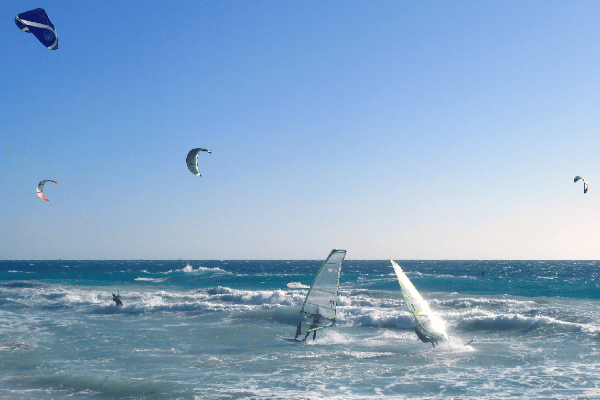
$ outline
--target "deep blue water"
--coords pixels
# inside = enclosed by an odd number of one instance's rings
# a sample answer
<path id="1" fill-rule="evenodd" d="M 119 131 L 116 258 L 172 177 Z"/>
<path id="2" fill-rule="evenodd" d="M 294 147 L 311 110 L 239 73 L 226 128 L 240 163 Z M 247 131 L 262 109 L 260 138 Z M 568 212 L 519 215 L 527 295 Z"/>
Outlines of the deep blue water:
<path id="1" fill-rule="evenodd" d="M 215 286 L 225 286 L 235 288 L 270 289 L 281 288 L 289 279 L 310 283 L 323 260 L 305 261 L 278 261 L 274 260 L 252 261 L 164 261 L 0 261 L 0 281 L 38 280 L 46 283 L 117 287 L 130 284 L 137 278 L 162 279 L 161 284 L 165 286 L 176 286 L 182 288 L 203 288 Z M 450 287 L 454 291 L 471 294 L 507 294 L 523 296 L 538 296 L 600 299 L 600 262 L 596 261 L 400 261 L 402 267 L 411 277 L 414 284 L 422 290 L 444 290 Z M 360 283 L 362 287 L 373 289 L 392 290 L 396 288 L 396 282 L 392 280 L 369 279 L 368 277 L 391 276 L 393 271 L 388 260 L 366 261 L 347 260 L 344 264 L 343 274 L 345 283 Z M 137 280 L 136 285 L 153 285 L 153 281 Z M 184 271 L 187 264 L 196 271 L 190 274 Z"/>

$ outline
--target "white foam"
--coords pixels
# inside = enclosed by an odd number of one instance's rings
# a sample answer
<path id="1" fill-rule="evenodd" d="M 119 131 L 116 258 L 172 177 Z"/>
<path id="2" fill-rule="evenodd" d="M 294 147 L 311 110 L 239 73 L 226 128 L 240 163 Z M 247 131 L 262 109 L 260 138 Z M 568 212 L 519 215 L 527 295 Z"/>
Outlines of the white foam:
<path id="1" fill-rule="evenodd" d="M 167 278 L 150 278 L 142 277 L 138 277 L 133 280 L 137 281 L 141 281 L 158 282 L 163 282 L 167 280 Z"/>
<path id="2" fill-rule="evenodd" d="M 342 344 L 346 344 L 351 343 L 356 341 L 355 337 L 351 335 L 343 333 L 338 330 L 333 328 L 323 329 L 317 331 L 316 340 L 312 340 L 313 334 L 309 334 L 305 343 L 309 345 L 325 345 Z"/>
<path id="3" fill-rule="evenodd" d="M 181 271 L 187 273 L 194 273 L 199 274 L 197 273 L 217 272 L 223 274 L 230 274 L 230 273 L 218 267 L 210 268 L 200 266 L 199 265 L 197 269 L 195 269 L 189 264 L 188 263 L 185 267 L 180 270 L 176 271 Z"/>
<path id="4" fill-rule="evenodd" d="M 305 285 L 299 282 L 289 282 L 287 285 L 288 288 L 293 289 L 307 289 L 311 287 L 306 285 Z"/>

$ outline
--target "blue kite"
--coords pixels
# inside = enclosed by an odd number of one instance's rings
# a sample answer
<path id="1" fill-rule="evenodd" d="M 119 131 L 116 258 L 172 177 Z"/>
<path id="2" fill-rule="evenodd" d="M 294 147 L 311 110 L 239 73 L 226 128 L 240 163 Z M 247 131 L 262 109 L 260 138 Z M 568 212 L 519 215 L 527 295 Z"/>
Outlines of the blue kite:
<path id="1" fill-rule="evenodd" d="M 18 14 L 15 18 L 16 25 L 24 32 L 33 33 L 38 40 L 46 47 L 51 50 L 55 50 L 58 49 L 58 40 L 56 31 L 45 10 L 41 8 L 37 8 L 23 13 Z"/>

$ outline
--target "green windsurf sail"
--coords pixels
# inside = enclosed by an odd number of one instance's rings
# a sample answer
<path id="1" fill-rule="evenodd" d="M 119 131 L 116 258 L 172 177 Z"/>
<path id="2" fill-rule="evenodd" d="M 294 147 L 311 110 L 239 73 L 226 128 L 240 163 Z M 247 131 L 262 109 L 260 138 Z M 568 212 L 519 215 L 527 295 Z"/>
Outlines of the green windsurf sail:
<path id="1" fill-rule="evenodd" d="M 390 260 L 397 276 L 408 310 L 415 332 L 420 340 L 424 342 L 430 342 L 434 347 L 439 342 L 447 341 L 448 339 L 443 322 L 432 312 L 427 303 L 419 293 L 399 265 L 392 260 Z"/>

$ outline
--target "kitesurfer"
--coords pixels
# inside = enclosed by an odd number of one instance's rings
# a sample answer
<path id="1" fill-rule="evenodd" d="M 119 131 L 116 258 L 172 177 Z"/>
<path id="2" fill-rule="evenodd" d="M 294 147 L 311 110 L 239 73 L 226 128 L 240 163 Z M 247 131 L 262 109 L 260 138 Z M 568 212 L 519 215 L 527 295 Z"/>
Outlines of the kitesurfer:
<path id="1" fill-rule="evenodd" d="M 120 294 L 114 294 L 114 293 L 112 294 L 113 298 L 112 300 L 115 301 L 116 304 L 115 305 L 116 307 L 123 306 L 122 301 L 120 299 Z"/>

